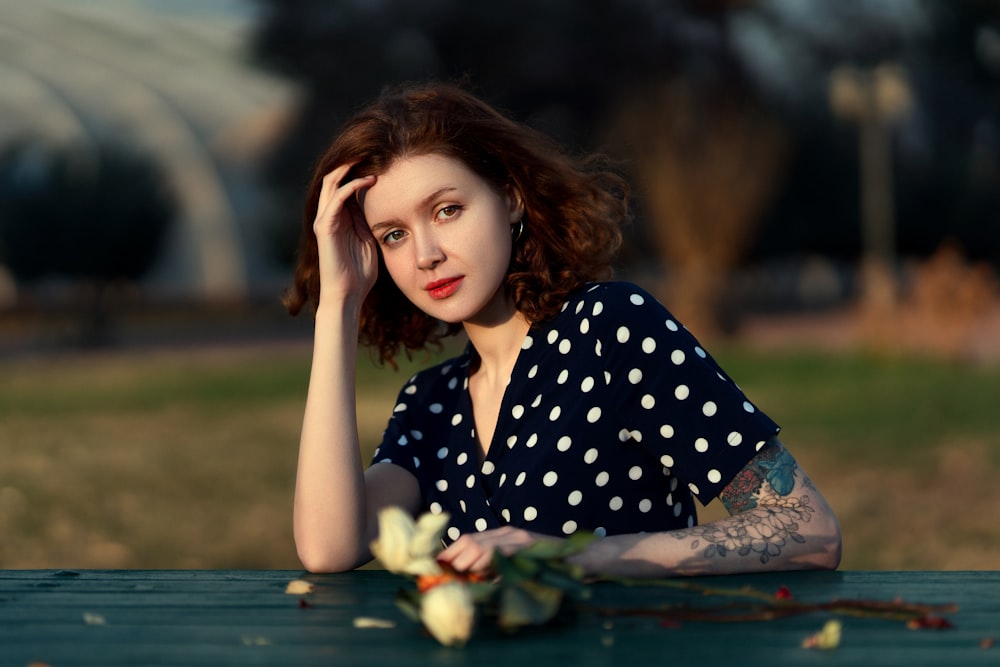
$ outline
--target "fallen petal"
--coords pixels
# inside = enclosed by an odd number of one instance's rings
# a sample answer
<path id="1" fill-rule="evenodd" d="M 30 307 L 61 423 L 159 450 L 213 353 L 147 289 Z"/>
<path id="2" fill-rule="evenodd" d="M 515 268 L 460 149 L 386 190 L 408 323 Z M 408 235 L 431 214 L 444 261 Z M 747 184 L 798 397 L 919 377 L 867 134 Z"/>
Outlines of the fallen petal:
<path id="1" fill-rule="evenodd" d="M 285 590 L 285 593 L 291 595 L 303 595 L 312 593 L 314 589 L 314 585 L 312 583 L 302 580 L 294 580 L 289 582 Z"/>
<path id="2" fill-rule="evenodd" d="M 841 639 L 842 625 L 839 620 L 834 619 L 827 622 L 819 632 L 804 639 L 802 643 L 802 647 L 808 649 L 831 650 L 838 647 Z"/>
<path id="3" fill-rule="evenodd" d="M 353 621 L 353 627 L 360 629 L 390 629 L 396 627 L 396 622 L 389 620 L 370 617 L 356 617 Z"/>
<path id="4" fill-rule="evenodd" d="M 84 624 L 90 625 L 101 626 L 106 625 L 106 621 L 105 617 L 99 614 L 89 613 L 91 612 L 87 612 L 83 613 Z"/>

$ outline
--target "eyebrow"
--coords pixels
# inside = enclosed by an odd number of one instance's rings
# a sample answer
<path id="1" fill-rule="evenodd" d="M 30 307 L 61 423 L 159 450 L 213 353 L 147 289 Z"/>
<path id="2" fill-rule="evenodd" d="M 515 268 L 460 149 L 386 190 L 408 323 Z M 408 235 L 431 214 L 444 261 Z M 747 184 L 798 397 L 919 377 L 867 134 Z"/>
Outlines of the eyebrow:
<path id="1" fill-rule="evenodd" d="M 433 192 L 418 202 L 417 209 L 423 209 L 428 207 L 432 202 L 448 192 L 456 191 L 459 189 L 454 186 L 445 186 Z M 370 228 L 373 233 L 384 227 L 390 227 L 399 223 L 399 219 L 390 219 L 392 220 L 383 221 L 373 224 Z"/>

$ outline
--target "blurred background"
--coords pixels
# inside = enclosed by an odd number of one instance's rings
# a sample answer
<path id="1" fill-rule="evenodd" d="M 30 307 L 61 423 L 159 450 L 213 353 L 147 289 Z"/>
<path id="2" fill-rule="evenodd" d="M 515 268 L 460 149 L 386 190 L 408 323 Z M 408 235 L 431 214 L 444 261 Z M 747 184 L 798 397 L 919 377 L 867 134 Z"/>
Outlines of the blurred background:
<path id="1" fill-rule="evenodd" d="M 551 134 L 575 154 L 599 150 L 615 159 L 634 186 L 635 215 L 617 273 L 657 293 L 783 429 L 783 439 L 837 510 L 845 535 L 845 569 L 970 569 L 999 567 L 1000 441 L 1000 4 L 992 0 L 592 0 L 508 0 L 502 4 L 440 0 L 0 0 L 0 568 L 297 568 L 290 525 L 297 441 L 309 369 L 311 322 L 285 315 L 279 300 L 289 277 L 311 165 L 347 116 L 389 84 L 434 78 L 460 82 L 517 118 Z M 420 356 L 394 371 L 361 361 L 359 417 L 365 449 L 374 449 L 402 381 L 434 358 Z"/>

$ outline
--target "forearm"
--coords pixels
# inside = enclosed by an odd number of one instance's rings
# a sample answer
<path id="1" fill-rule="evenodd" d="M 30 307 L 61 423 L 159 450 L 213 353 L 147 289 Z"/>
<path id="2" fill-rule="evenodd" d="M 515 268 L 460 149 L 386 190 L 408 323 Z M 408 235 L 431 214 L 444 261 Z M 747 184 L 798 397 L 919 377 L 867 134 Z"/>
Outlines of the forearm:
<path id="1" fill-rule="evenodd" d="M 583 567 L 587 574 L 623 577 L 661 577 L 728 574 L 803 569 L 835 569 L 840 562 L 840 535 L 836 520 L 822 499 L 802 496 L 798 505 L 791 507 L 770 506 L 758 507 L 704 525 L 668 532 L 610 536 L 594 543 L 571 560 Z"/>
<path id="2" fill-rule="evenodd" d="M 365 487 L 357 426 L 356 408 L 357 308 L 338 303 L 331 306 L 322 306 L 317 313 L 313 359 L 300 443 L 294 503 L 294 533 L 299 556 L 306 568 L 313 571 L 349 570 L 367 559 L 369 534 L 366 517 Z"/>

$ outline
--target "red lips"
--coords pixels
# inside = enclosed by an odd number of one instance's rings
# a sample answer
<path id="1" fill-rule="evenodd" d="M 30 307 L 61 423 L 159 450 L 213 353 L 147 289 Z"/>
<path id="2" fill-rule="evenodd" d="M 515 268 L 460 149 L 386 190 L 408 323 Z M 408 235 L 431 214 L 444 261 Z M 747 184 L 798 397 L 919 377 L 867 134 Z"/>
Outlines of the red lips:
<path id="1" fill-rule="evenodd" d="M 443 299 L 455 293 L 464 279 L 464 276 L 457 276 L 430 282 L 424 288 L 433 299 Z"/>

